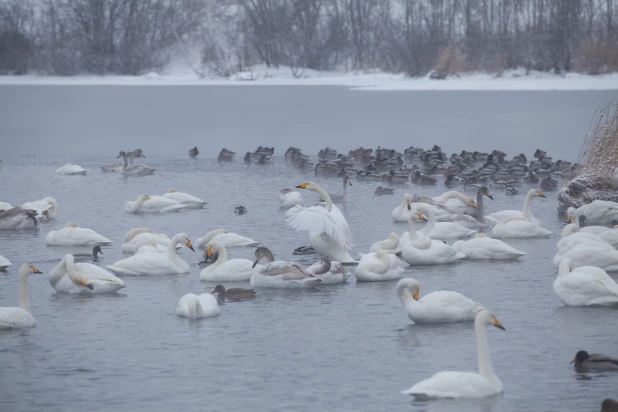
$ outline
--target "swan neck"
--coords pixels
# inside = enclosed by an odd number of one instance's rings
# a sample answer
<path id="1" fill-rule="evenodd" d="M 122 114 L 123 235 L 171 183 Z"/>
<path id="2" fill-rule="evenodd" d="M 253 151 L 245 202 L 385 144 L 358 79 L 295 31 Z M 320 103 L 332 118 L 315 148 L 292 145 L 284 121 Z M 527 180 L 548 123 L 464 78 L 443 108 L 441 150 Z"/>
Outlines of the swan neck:
<path id="1" fill-rule="evenodd" d="M 67 271 L 66 263 L 66 259 L 64 258 L 63 258 L 56 268 L 52 269 L 49 274 L 49 278 L 48 278 L 51 285 L 55 288 L 56 283 L 57 284 Z"/>
<path id="2" fill-rule="evenodd" d="M 137 211 L 140 210 L 145 200 L 141 195 L 134 203 L 132 209 L 133 211 Z"/>
<path id="3" fill-rule="evenodd" d="M 20 308 L 25 310 L 33 316 L 30 304 L 28 289 L 28 275 L 20 275 L 20 282 L 19 286 L 20 294 Z"/>
<path id="4" fill-rule="evenodd" d="M 481 223 L 485 223 L 484 208 L 484 202 L 483 195 L 479 192 L 477 192 L 477 220 Z"/>
<path id="5" fill-rule="evenodd" d="M 74 261 L 71 255 L 65 259 L 66 273 L 67 273 L 69 278 L 73 283 L 82 285 L 81 284 L 82 279 L 81 278 L 76 271 L 74 265 L 73 266 Z"/>
<path id="6" fill-rule="evenodd" d="M 428 221 L 424 228 L 420 231 L 427 235 L 432 231 L 435 226 L 436 223 L 434 218 L 433 213 L 430 209 L 427 209 L 425 214 L 427 215 L 427 219 Z"/>
<path id="7" fill-rule="evenodd" d="M 534 220 L 534 216 L 532 215 L 530 205 L 531 199 L 535 196 L 535 192 L 532 192 L 528 193 L 524 201 L 523 210 L 524 215 L 529 221 L 533 221 Z"/>
<path id="8" fill-rule="evenodd" d="M 123 170 L 126 170 L 128 166 L 128 160 L 126 154 L 122 156 L 123 158 Z"/>
<path id="9" fill-rule="evenodd" d="M 379 273 L 384 273 L 389 270 L 390 266 L 390 259 L 389 255 L 385 252 L 380 252 L 382 253 L 377 253 L 376 256 L 380 262 L 378 268 Z"/>
<path id="10" fill-rule="evenodd" d="M 479 370 L 479 374 L 490 382 L 492 386 L 497 389 L 502 389 L 502 384 L 495 374 L 491 360 L 489 350 L 487 338 L 487 332 L 486 327 L 480 319 L 475 319 L 475 328 L 477 343 L 478 364 Z"/>
<path id="11" fill-rule="evenodd" d="M 176 250 L 177 245 L 180 244 L 180 238 L 176 236 L 171 239 L 171 240 L 168 246 L 168 248 L 166 252 L 167 256 L 175 262 L 179 257 L 178 256 Z"/>
<path id="12" fill-rule="evenodd" d="M 326 205 L 326 209 L 330 212 L 332 211 L 332 204 L 333 206 L 332 200 L 329 194 L 320 187 L 316 185 L 314 186 L 316 186 L 314 190 L 315 191 L 324 199 Z"/>
<path id="13" fill-rule="evenodd" d="M 416 223 L 414 221 L 414 215 L 410 215 L 409 220 L 409 227 L 408 229 L 409 233 L 409 237 L 411 241 L 419 240 L 417 233 L 416 227 Z"/>
<path id="14" fill-rule="evenodd" d="M 558 277 L 561 277 L 567 275 L 571 272 L 572 268 L 572 261 L 569 259 L 563 259 L 560 264 L 559 267 L 558 273 Z"/>
<path id="15" fill-rule="evenodd" d="M 401 283 L 397 285 L 396 292 L 401 302 L 405 305 L 416 303 L 419 303 L 413 298 L 412 293 L 412 289 L 409 284 Z"/>
<path id="16" fill-rule="evenodd" d="M 191 299 L 188 305 L 188 312 L 189 318 L 194 319 L 198 318 L 197 317 L 197 311 L 198 299 L 194 297 L 195 298 Z"/>

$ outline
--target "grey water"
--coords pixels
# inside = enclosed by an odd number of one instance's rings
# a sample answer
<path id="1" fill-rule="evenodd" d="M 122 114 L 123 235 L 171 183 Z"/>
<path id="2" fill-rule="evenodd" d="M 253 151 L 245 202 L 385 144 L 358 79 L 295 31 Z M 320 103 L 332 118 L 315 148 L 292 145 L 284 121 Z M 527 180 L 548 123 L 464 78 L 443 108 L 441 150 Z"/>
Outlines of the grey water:
<path id="1" fill-rule="evenodd" d="M 476 371 L 477 363 L 473 324 L 413 325 L 394 292 L 396 282 L 356 283 L 353 273 L 347 283 L 306 290 L 261 290 L 255 301 L 221 304 L 221 316 L 191 322 L 174 314 L 180 296 L 215 287 L 199 280 L 201 250 L 182 249 L 180 255 L 193 266 L 190 275 L 123 277 L 128 286 L 115 295 L 79 296 L 56 293 L 45 276 L 68 251 L 88 252 L 90 248 L 58 248 L 45 246 L 45 234 L 73 221 L 109 237 L 115 244 L 104 249 L 103 266 L 126 257 L 119 251 L 125 232 L 134 227 L 147 227 L 170 236 L 185 231 L 194 240 L 217 227 L 259 240 L 279 259 L 311 264 L 317 257 L 291 255 L 294 248 L 308 243 L 308 235 L 288 227 L 277 200 L 278 191 L 313 179 L 331 192 L 341 192 L 341 181 L 301 174 L 279 159 L 271 166 L 219 165 L 211 158 L 225 145 L 243 152 L 275 141 L 278 154 L 293 144 L 313 155 L 314 148 L 328 145 L 347 150 L 362 144 L 351 131 L 367 139 L 364 146 L 442 145 L 445 150 L 495 148 L 531 154 L 538 146 L 572 161 L 591 114 L 612 95 L 598 92 L 492 93 L 372 93 L 334 88 L 168 88 L 107 88 L 1 87 L 0 99 L 11 108 L 0 111 L 0 128 L 3 147 L 0 170 L 0 200 L 17 205 L 52 195 L 61 206 L 56 221 L 41 224 L 36 231 L 0 231 L 0 253 L 14 263 L 6 274 L 0 274 L 0 306 L 18 305 L 17 269 L 22 262 L 31 262 L 45 274 L 29 277 L 30 298 L 37 325 L 33 329 L 0 332 L 0 411 L 214 410 L 289 410 L 530 411 L 534 410 L 595 411 L 605 397 L 618 397 L 618 373 L 576 373 L 569 363 L 579 349 L 617 356 L 617 308 L 565 308 L 551 290 L 557 272 L 551 262 L 563 223 L 557 216 L 555 193 L 532 201 L 532 211 L 554 235 L 550 238 L 507 241 L 528 254 L 514 262 L 465 261 L 454 265 L 407 268 L 402 276 L 416 278 L 422 283 L 421 296 L 435 290 L 455 290 L 492 309 L 507 330 L 489 329 L 489 343 L 494 369 L 506 387 L 503 395 L 490 399 L 417 402 L 400 392 L 441 370 Z M 397 187 L 393 196 L 373 197 L 377 183 L 352 181 L 347 204 L 340 205 L 354 235 L 354 257 L 391 232 L 403 233 L 407 225 L 392 223 L 391 213 L 406 192 L 436 196 L 445 190 L 441 180 L 435 187 Z M 160 215 L 126 215 L 123 204 L 143 193 L 160 195 L 172 189 L 190 193 L 209 201 L 205 209 Z M 426 100 L 433 99 L 432 107 L 452 107 L 453 101 L 470 101 L 490 99 L 498 112 L 504 100 L 521 102 L 517 110 L 503 111 L 497 124 L 488 116 L 484 135 L 466 140 L 485 114 L 439 113 L 429 116 Z M 126 179 L 99 171 L 99 167 L 112 161 L 119 150 L 141 147 L 148 158 L 137 161 L 157 169 L 153 176 Z M 301 135 L 325 129 L 320 116 L 328 116 L 330 134 L 293 141 L 291 118 L 283 119 L 278 97 L 294 101 L 287 93 L 314 102 L 285 110 L 312 112 L 314 117 L 294 126 Z M 424 141 L 415 140 L 414 109 L 423 108 L 427 123 L 441 124 L 441 116 L 454 119 L 459 138 L 447 134 Z M 494 188 L 494 201 L 486 200 L 488 211 L 521 208 L 527 187 L 511 198 Z M 360 106 L 380 119 L 381 127 L 366 131 L 368 119 L 350 125 L 356 115 L 349 111 Z M 68 160 L 89 170 L 88 176 L 58 176 L 53 172 Z M 408 113 L 410 139 L 403 135 L 404 120 L 399 120 L 393 138 L 388 125 L 393 112 Z M 239 119 L 227 112 L 235 107 L 248 116 L 248 99 L 259 115 Z M 203 141 L 204 156 L 189 160 L 186 151 L 198 142 Z M 527 130 L 544 130 L 533 138 L 504 126 L 517 123 Z M 230 257 L 253 258 L 253 249 L 230 249 Z M 169 93 L 164 116 L 160 110 L 164 103 L 152 100 L 157 93 Z M 221 116 L 218 135 L 206 123 L 216 115 Z M 241 203 L 249 209 L 247 215 L 235 215 L 232 209 Z M 315 193 L 304 192 L 305 206 L 317 201 Z M 554 110 L 539 110 L 540 101 L 558 105 Z M 211 102 L 198 110 L 195 98 Z M 124 136 L 107 134 L 128 128 Z M 151 131 L 145 138 L 135 131 Z M 506 139 L 516 133 L 521 140 Z"/>

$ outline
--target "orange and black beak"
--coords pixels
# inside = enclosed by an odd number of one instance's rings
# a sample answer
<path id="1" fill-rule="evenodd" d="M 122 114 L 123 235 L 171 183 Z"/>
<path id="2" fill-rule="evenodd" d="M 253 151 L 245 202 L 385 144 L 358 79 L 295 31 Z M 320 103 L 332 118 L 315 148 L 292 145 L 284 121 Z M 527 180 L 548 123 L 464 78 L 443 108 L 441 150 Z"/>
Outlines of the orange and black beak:
<path id="1" fill-rule="evenodd" d="M 190 240 L 188 239 L 187 238 L 186 245 L 189 249 L 190 249 L 195 252 L 195 251 Z"/>

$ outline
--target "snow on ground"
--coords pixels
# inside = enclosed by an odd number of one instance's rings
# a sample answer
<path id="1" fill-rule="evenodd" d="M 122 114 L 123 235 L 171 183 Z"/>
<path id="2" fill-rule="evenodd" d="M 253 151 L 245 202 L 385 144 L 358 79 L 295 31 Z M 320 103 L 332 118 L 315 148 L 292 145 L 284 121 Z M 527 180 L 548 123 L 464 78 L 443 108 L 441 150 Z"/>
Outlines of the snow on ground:
<path id="1" fill-rule="evenodd" d="M 247 71 L 238 73 L 228 78 L 213 77 L 201 78 L 189 69 L 176 68 L 162 73 L 151 72 L 141 76 L 100 76 L 84 75 L 68 77 L 28 75 L 22 76 L 0 76 L 0 85 L 112 85 L 116 86 L 135 85 L 173 86 L 178 85 L 207 86 L 237 86 L 242 85 L 261 86 L 346 86 L 358 90 L 388 91 L 399 90 L 618 90 L 618 73 L 606 75 L 594 76 L 571 73 L 563 75 L 531 71 L 527 75 L 525 69 L 508 70 L 500 76 L 484 73 L 468 73 L 442 80 L 433 80 L 428 77 L 408 78 L 402 74 L 384 73 L 379 71 L 369 72 L 320 72 L 308 69 L 300 70 L 294 76 L 290 68 L 269 68 L 263 65 L 258 65 Z"/>

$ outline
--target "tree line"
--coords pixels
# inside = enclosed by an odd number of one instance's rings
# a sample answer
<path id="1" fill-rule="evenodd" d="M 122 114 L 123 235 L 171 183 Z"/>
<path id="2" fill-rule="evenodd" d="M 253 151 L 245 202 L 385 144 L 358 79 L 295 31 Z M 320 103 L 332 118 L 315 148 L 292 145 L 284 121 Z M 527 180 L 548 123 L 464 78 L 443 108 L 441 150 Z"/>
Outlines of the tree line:
<path id="1" fill-rule="evenodd" d="M 416 76 L 427 74 L 439 78 L 467 71 L 482 70 L 497 73 L 520 66 L 532 70 L 597 74 L 618 71 L 618 39 L 615 22 L 618 16 L 613 0 L 0 0 L 0 74 L 21 74 L 32 72 L 55 75 L 72 75 L 81 73 L 137 75 L 164 68 L 170 61 L 200 52 L 200 62 L 193 64 L 194 71 L 201 75 L 229 76 L 257 64 L 264 64 L 270 67 L 289 66 L 295 76 L 302 76 L 304 68 L 319 70 L 380 70 Z"/>

